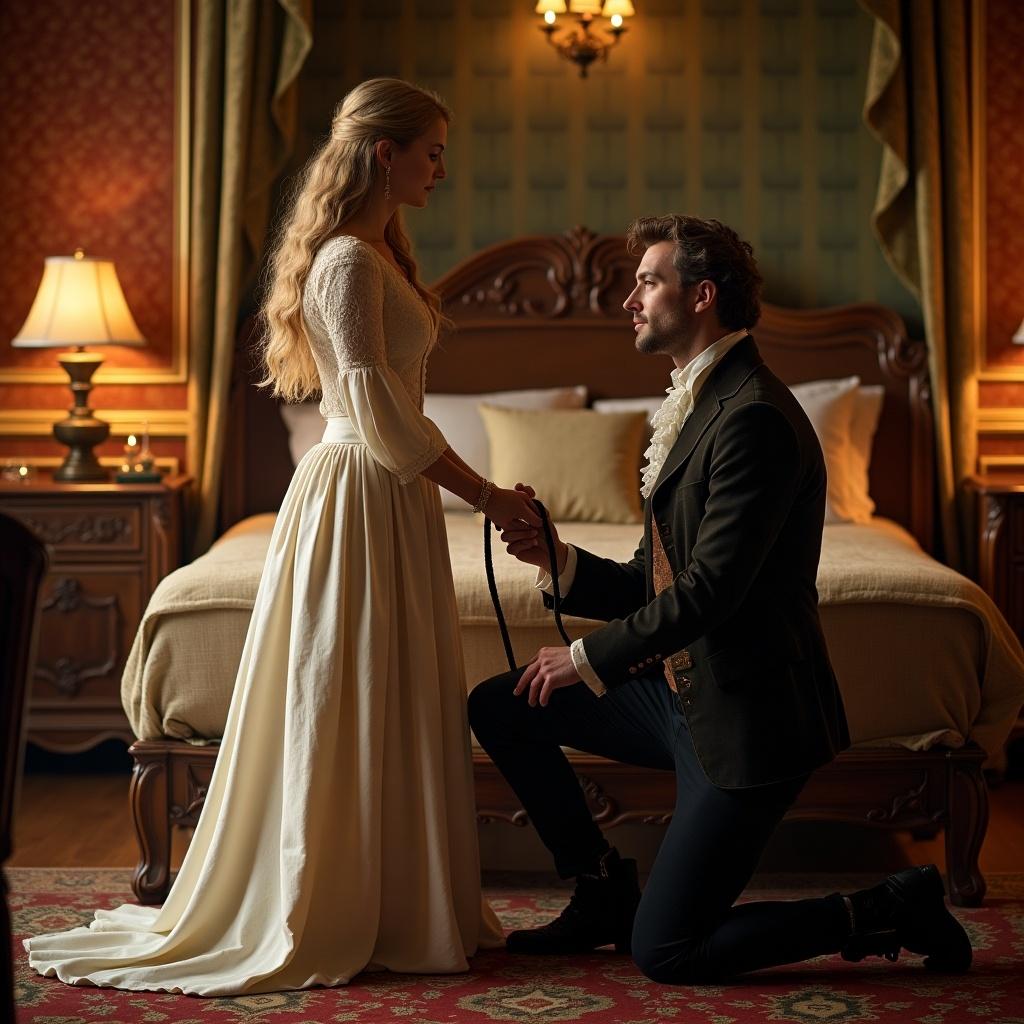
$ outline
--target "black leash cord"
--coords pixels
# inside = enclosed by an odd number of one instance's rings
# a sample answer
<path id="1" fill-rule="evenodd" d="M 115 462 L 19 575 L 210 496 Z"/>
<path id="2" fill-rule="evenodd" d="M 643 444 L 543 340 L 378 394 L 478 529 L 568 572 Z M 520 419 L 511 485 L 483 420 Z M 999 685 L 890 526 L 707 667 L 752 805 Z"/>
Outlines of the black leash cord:
<path id="1" fill-rule="evenodd" d="M 491 519 L 484 517 L 484 555 L 488 586 L 495 611 L 510 671 L 515 671 L 517 667 L 494 576 L 491 543 Z M 561 616 L 561 597 L 558 579 L 557 561 L 553 535 L 547 510 L 539 500 L 533 499 L 542 520 L 551 571 L 554 602 L 554 615 L 557 628 L 565 644 L 571 647 L 571 641 L 564 628 Z"/>

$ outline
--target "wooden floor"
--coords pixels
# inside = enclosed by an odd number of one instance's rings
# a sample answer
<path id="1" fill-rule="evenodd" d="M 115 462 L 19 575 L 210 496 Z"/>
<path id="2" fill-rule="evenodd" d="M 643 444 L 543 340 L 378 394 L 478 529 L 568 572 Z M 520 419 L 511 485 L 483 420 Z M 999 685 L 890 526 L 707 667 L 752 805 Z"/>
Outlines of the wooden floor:
<path id="1" fill-rule="evenodd" d="M 24 776 L 14 836 L 14 851 L 9 866 L 130 867 L 136 863 L 137 851 L 127 797 L 129 778 L 120 774 L 67 775 L 33 774 Z M 783 824 L 761 862 L 762 871 L 837 872 L 888 872 L 915 863 L 933 862 L 944 866 L 943 839 L 921 840 L 852 826 L 809 823 Z M 1024 778 L 998 784 L 990 793 L 990 824 L 980 860 L 983 873 L 1024 872 Z M 484 826 L 518 832 L 510 826 Z M 482 843 L 486 854 L 490 837 Z"/>

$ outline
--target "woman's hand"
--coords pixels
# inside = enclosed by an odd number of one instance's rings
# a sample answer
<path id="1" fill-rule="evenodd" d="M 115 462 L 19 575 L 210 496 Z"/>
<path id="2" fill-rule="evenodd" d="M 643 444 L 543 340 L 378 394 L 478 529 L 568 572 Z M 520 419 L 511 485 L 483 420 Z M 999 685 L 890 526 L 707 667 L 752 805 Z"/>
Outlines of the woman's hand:
<path id="1" fill-rule="evenodd" d="M 503 531 L 500 539 L 506 546 L 507 552 L 522 562 L 536 566 L 550 573 L 551 569 L 543 527 L 531 528 L 521 523 L 515 523 L 508 529 Z M 568 546 L 560 541 L 555 524 L 549 522 L 555 549 L 559 576 L 564 569 L 568 555 Z M 534 498 L 536 493 L 531 486 L 518 483 L 515 490 Z"/>
<path id="2" fill-rule="evenodd" d="M 532 500 L 532 495 L 520 485 L 515 489 L 495 488 L 492 493 L 484 510 L 485 514 L 503 533 L 507 531 L 537 530 L 541 529 L 541 519 Z"/>

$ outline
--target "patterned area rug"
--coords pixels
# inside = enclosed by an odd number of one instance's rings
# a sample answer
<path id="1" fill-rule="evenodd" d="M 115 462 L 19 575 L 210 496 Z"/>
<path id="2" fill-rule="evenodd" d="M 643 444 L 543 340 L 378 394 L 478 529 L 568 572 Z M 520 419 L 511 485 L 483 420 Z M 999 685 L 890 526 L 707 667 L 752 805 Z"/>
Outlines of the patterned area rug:
<path id="1" fill-rule="evenodd" d="M 803 965 L 763 972 L 739 984 L 682 988 L 660 986 L 646 980 L 627 957 L 606 953 L 563 959 L 522 958 L 495 951 L 476 956 L 469 974 L 455 976 L 367 975 L 345 988 L 215 999 L 70 987 L 30 972 L 17 942 L 16 982 L 20 1021 L 41 1024 L 164 1024 L 229 1024 L 240 1021 L 280 1024 L 387 1021 L 396 1024 L 486 1024 L 490 1022 L 585 1022 L 589 1024 L 726 1024 L 896 1022 L 923 1024 L 1024 1024 L 1024 878 L 1024 874 L 989 877 L 989 898 L 984 908 L 958 911 L 975 947 L 975 968 L 967 975 L 949 979 L 928 974 L 912 956 L 894 965 L 877 959 L 855 965 L 825 957 Z M 119 869 L 22 869 L 8 870 L 16 937 L 68 928 L 87 921 L 93 909 L 130 901 L 129 874 Z M 565 904 L 566 892 L 543 881 L 494 877 L 486 890 L 507 929 L 543 923 Z M 746 898 L 788 898 L 860 887 L 875 880 L 858 877 L 821 877 L 809 880 L 780 877 L 758 879 Z"/>

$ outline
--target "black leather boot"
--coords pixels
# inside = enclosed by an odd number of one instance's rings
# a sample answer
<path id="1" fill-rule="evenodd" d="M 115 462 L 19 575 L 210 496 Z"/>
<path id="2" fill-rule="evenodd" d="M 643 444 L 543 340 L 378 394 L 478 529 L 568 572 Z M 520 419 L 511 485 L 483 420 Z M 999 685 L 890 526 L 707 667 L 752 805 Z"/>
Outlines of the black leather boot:
<path id="1" fill-rule="evenodd" d="M 849 899 L 853 909 L 853 931 L 841 951 L 844 959 L 856 962 L 870 955 L 879 955 L 895 962 L 901 948 L 924 956 L 926 969 L 942 973 L 963 973 L 969 969 L 972 958 L 972 948 L 965 930 L 946 907 L 944 884 L 935 864 L 905 870 L 892 875 L 878 886 L 852 894 Z"/>
<path id="2" fill-rule="evenodd" d="M 508 952 L 527 954 L 565 954 L 587 952 L 602 946 L 614 945 L 616 952 L 630 953 L 633 922 L 640 897 L 636 861 L 631 859 L 622 859 L 613 847 L 600 860 L 598 874 L 578 876 L 575 890 L 568 905 L 556 919 L 542 927 L 511 932 L 505 941 Z"/>

